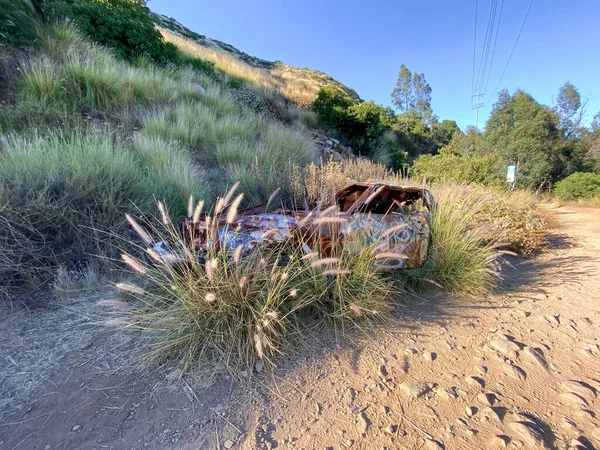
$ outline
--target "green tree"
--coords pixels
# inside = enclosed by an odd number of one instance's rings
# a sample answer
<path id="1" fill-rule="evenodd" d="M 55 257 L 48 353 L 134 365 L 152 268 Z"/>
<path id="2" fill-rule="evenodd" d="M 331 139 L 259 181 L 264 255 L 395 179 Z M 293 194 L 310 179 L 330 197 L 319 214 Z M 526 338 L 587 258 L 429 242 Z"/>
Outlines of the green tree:
<path id="1" fill-rule="evenodd" d="M 424 74 L 413 73 L 402 63 L 396 85 L 391 94 L 392 103 L 399 112 L 404 113 L 411 111 L 415 111 L 423 121 L 430 124 L 436 121 L 431 108 L 431 96 L 432 90 L 430 86 L 427 82 Z"/>
<path id="2" fill-rule="evenodd" d="M 440 148 L 449 144 L 455 135 L 462 133 L 456 122 L 451 120 L 443 120 L 442 122 L 438 122 L 434 123 L 431 127 L 431 135 L 433 140 L 438 148 Z"/>
<path id="3" fill-rule="evenodd" d="M 518 169 L 517 180 L 517 186 L 528 188 L 540 188 L 543 184 L 557 180 L 560 170 L 560 160 L 559 155 L 562 142 L 558 116 L 550 109 L 537 103 L 529 94 L 519 90 L 512 97 L 505 91 L 500 92 L 498 101 L 493 107 L 491 116 L 486 124 L 484 137 L 498 158 L 498 175 L 505 173 L 507 165 L 517 165 Z"/>
<path id="4" fill-rule="evenodd" d="M 593 118 L 591 123 L 590 130 L 593 133 L 599 130 L 600 130 L 600 112 L 598 112 Z"/>
<path id="5" fill-rule="evenodd" d="M 398 141 L 401 146 L 408 154 L 409 160 L 413 160 L 422 154 L 429 154 L 434 153 L 437 149 L 431 137 L 431 129 L 414 110 L 412 110 L 396 116 L 396 120 L 393 126 L 393 130 L 397 136 Z"/>
<path id="6" fill-rule="evenodd" d="M 567 138 L 575 134 L 580 127 L 585 109 L 585 105 L 582 104 L 581 95 L 575 86 L 571 82 L 566 82 L 560 89 L 556 101 L 555 110 L 560 119 L 560 126 L 564 131 L 564 133 Z"/>
<path id="7" fill-rule="evenodd" d="M 585 164 L 588 169 L 600 173 L 600 111 L 594 117 L 591 123 L 589 131 L 582 136 L 580 140 L 585 148 Z"/>
<path id="8" fill-rule="evenodd" d="M 483 139 L 481 133 L 472 131 L 465 134 L 463 133 L 456 133 L 448 144 L 441 150 L 458 156 L 473 157 L 481 156 L 491 154 L 492 152 L 487 142 Z"/>
<path id="9" fill-rule="evenodd" d="M 415 109 L 415 103 L 413 94 L 412 73 L 403 63 L 402 65 L 398 77 L 396 85 L 391 94 L 392 102 L 396 109 L 401 112 L 406 112 Z"/>

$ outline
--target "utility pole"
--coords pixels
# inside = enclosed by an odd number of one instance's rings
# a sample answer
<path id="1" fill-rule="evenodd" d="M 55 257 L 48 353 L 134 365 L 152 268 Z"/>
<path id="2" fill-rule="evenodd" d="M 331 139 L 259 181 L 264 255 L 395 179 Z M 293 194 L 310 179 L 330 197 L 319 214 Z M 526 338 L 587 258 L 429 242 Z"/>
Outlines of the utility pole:
<path id="1" fill-rule="evenodd" d="M 481 93 L 481 92 L 479 88 L 478 88 L 475 95 L 472 96 L 472 99 L 476 98 L 476 99 L 473 103 L 473 99 L 472 102 L 472 109 L 476 109 L 476 129 L 478 129 L 478 125 L 479 109 L 485 105 L 483 103 L 478 100 L 485 94 Z"/>

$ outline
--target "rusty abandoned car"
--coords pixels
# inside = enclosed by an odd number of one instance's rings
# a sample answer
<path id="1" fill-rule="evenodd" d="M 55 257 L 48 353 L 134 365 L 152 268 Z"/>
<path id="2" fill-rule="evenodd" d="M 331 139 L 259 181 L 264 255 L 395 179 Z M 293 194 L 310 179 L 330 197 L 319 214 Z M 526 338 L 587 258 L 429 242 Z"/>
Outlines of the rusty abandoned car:
<path id="1" fill-rule="evenodd" d="M 225 249 L 233 255 L 236 251 L 239 257 L 245 257 L 258 246 L 294 240 L 301 243 L 306 253 L 316 252 L 324 258 L 334 254 L 336 245 L 344 245 L 357 252 L 367 244 L 376 242 L 379 252 L 402 256 L 393 258 L 393 262 L 387 261 L 385 267 L 392 270 L 417 268 L 426 261 L 430 238 L 430 227 L 429 218 L 436 202 L 428 190 L 417 187 L 398 186 L 379 183 L 355 183 L 340 190 L 335 196 L 335 205 L 322 211 L 316 210 L 278 210 L 266 213 L 266 204 L 238 211 L 234 220 L 204 214 L 197 218 L 187 217 L 179 224 L 182 242 L 201 255 L 213 250 Z M 154 254 L 162 257 L 164 262 L 180 260 L 175 249 L 162 241 L 153 245 Z"/>

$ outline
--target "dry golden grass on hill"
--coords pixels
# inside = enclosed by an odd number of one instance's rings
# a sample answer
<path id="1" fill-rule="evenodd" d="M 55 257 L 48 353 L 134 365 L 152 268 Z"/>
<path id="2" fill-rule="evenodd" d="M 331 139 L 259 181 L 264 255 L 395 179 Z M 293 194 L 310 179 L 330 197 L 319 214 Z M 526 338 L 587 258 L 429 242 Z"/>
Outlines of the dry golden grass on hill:
<path id="1" fill-rule="evenodd" d="M 159 27 L 164 39 L 172 43 L 185 53 L 189 55 L 213 62 L 218 70 L 237 80 L 241 80 L 266 89 L 272 92 L 277 92 L 290 101 L 301 107 L 310 107 L 320 89 L 327 81 L 307 77 L 307 72 L 303 69 L 299 69 L 284 65 L 277 65 L 271 69 L 266 69 L 255 67 L 222 50 L 205 46 L 163 28 Z"/>

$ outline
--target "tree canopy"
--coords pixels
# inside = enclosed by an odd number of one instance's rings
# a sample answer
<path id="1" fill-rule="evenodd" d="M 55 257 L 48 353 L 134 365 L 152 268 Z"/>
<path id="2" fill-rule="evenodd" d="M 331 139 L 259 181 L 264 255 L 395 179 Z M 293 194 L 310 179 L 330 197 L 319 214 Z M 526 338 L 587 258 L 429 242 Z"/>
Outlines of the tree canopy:
<path id="1" fill-rule="evenodd" d="M 566 82 L 560 89 L 556 101 L 555 110 L 559 117 L 559 122 L 560 126 L 564 131 L 567 137 L 577 132 L 580 127 L 585 109 L 582 103 L 581 96 L 577 88 L 571 82 Z"/>
<path id="2" fill-rule="evenodd" d="M 491 115 L 486 125 L 484 136 L 492 148 L 497 153 L 500 166 L 499 170 L 504 172 L 507 165 L 516 165 L 518 170 L 517 185 L 527 188 L 537 187 L 545 181 L 549 181 L 555 169 L 556 156 L 560 143 L 560 133 L 557 115 L 551 109 L 539 104 L 531 95 L 519 90 L 511 97 L 505 90 L 500 93 L 498 101 L 494 104 Z"/>
<path id="3" fill-rule="evenodd" d="M 402 113 L 413 111 L 417 113 L 420 118 L 429 125 L 437 120 L 433 114 L 431 106 L 431 96 L 432 90 L 425 78 L 424 74 L 413 73 L 402 63 L 396 85 L 391 94 L 392 103 L 397 110 Z"/>

